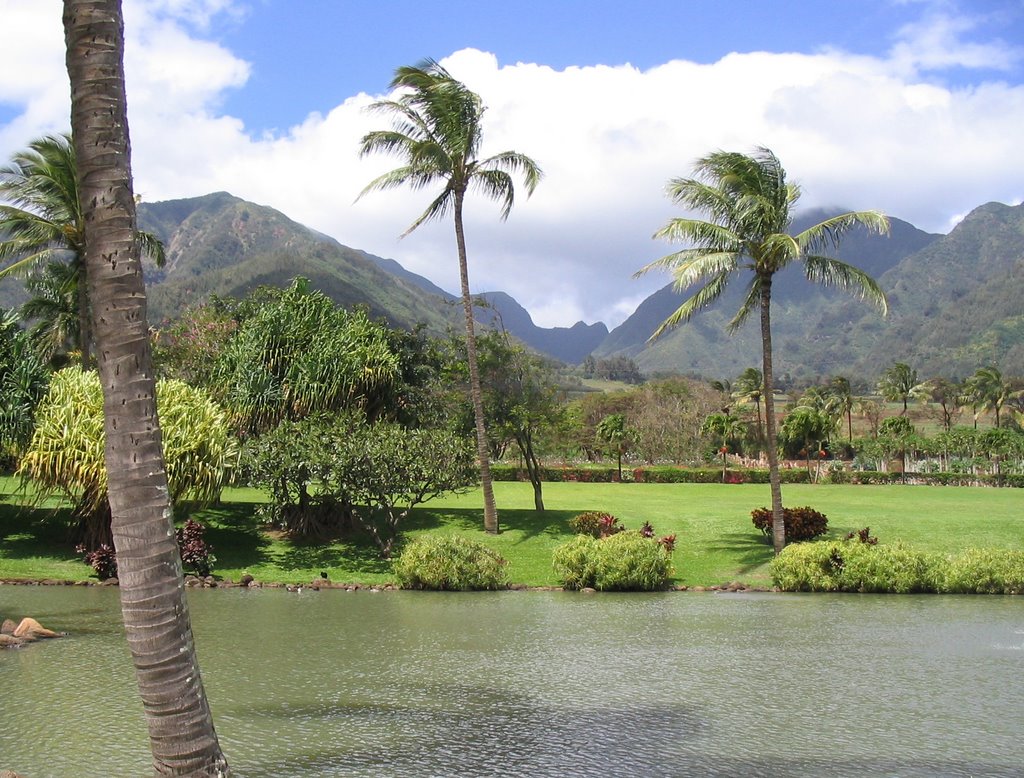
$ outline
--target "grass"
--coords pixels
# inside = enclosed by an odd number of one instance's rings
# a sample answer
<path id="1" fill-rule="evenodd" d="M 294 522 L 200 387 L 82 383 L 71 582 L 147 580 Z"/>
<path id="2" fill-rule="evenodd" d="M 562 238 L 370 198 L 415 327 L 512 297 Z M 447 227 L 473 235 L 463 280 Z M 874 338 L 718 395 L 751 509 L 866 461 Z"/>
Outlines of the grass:
<path id="1" fill-rule="evenodd" d="M 750 510 L 771 504 L 767 485 L 545 483 L 545 513 L 534 512 L 532 490 L 528 483 L 494 483 L 503 531 L 495 537 L 483 533 L 480 491 L 440 499 L 414 511 L 404 526 L 404 538 L 432 532 L 463 533 L 484 542 L 509 560 L 510 581 L 533 586 L 558 585 L 550 566 L 553 547 L 569 539 L 568 519 L 585 510 L 603 510 L 618 516 L 629 529 L 650 521 L 657 535 L 677 534 L 674 583 L 695 586 L 739 580 L 751 585 L 769 585 L 767 565 L 772 555 L 770 544 L 751 524 Z M 787 485 L 783 493 L 787 506 L 809 505 L 829 516 L 829 539 L 869 526 L 882 543 L 899 539 L 922 550 L 949 553 L 968 547 L 1024 549 L 1024 514 L 1020 490 L 960 487 L 813 485 Z M 377 584 L 393 580 L 389 563 L 380 559 L 371 540 L 360 534 L 326 543 L 299 542 L 261 528 L 253 518 L 253 506 L 264 498 L 256 489 L 227 489 L 220 505 L 191 513 L 208 526 L 207 541 L 214 546 L 216 576 L 238 580 L 245 572 L 264 582 L 298 583 L 312 581 L 325 571 L 333 582 Z M 88 580 L 92 572 L 74 552 L 68 537 L 69 511 L 59 508 L 25 509 L 26 496 L 15 492 L 16 480 L 0 478 L 0 578 Z"/>

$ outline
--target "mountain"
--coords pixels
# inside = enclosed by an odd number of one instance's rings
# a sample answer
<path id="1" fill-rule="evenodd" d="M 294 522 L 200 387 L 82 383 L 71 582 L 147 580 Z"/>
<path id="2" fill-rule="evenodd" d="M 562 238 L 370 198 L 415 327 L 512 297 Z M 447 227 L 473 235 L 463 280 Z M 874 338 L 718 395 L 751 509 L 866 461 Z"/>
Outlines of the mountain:
<path id="1" fill-rule="evenodd" d="M 571 327 L 542 328 L 536 325 L 528 311 L 507 293 L 498 291 L 475 294 L 474 298 L 486 300 L 487 307 L 477 307 L 475 319 L 481 323 L 499 326 L 531 348 L 569 364 L 579 364 L 608 336 L 608 328 L 601 322 L 589 325 L 579 321 Z M 384 259 L 368 254 L 364 255 L 383 269 L 453 303 L 459 300 L 459 296 L 448 293 L 425 278 L 407 270 L 393 259 Z"/>
<path id="2" fill-rule="evenodd" d="M 342 305 L 364 304 L 373 316 L 382 317 L 393 325 L 407 328 L 423 322 L 433 331 L 443 332 L 454 319 L 434 296 L 416 285 L 385 271 L 362 252 L 294 222 L 276 210 L 244 201 L 223 191 L 194 198 L 138 205 L 139 228 L 155 233 L 165 244 L 166 260 L 164 268 L 146 267 L 151 322 L 174 318 L 182 309 L 206 299 L 211 294 L 240 297 L 259 285 L 285 286 L 297 274 L 309 278 L 314 286 Z"/>

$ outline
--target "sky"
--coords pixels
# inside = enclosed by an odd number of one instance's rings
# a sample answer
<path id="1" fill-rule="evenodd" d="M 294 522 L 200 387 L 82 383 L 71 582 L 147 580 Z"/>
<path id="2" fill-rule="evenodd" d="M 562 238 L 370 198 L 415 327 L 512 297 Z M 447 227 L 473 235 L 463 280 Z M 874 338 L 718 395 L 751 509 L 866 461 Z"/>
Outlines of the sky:
<path id="1" fill-rule="evenodd" d="M 368 182 L 400 163 L 385 156 L 359 157 L 359 139 L 369 131 L 389 128 L 386 118 L 365 109 L 386 96 L 395 68 L 433 57 L 482 97 L 485 106 L 483 156 L 511 149 L 531 156 L 546 174 L 532 197 L 520 190 L 510 217 L 503 223 L 497 204 L 477 197 L 467 205 L 466 226 L 472 291 L 504 290 L 516 297 L 542 326 L 569 326 L 579 320 L 617 325 L 668 276 L 631 277 L 638 268 L 678 248 L 651 236 L 680 210 L 664 195 L 668 179 L 690 175 L 694 160 L 716 149 L 748 152 L 761 145 L 771 148 L 804 192 L 799 206 L 877 209 L 931 232 L 947 232 L 970 210 L 992 200 L 1016 205 L 1024 195 L 1024 0 L 632 0 L 445 0 L 125 0 L 127 86 L 136 194 L 152 202 L 223 191 L 272 208 L 347 245 L 397 261 L 451 291 L 459 287 L 452 224 L 431 223 L 400 239 L 434 194 L 399 190 L 358 196 Z M 0 0 L 5 55 L 0 74 L 0 161 L 44 133 L 68 130 L 70 109 L 59 0 Z"/>

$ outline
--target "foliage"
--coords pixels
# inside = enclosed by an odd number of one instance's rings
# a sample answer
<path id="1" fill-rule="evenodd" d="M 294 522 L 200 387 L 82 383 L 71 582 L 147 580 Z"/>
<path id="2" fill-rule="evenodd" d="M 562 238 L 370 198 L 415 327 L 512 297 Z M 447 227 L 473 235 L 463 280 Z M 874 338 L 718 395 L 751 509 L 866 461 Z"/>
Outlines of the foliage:
<path id="1" fill-rule="evenodd" d="M 598 539 L 582 533 L 553 551 L 553 566 L 566 589 L 593 588 L 604 591 L 654 591 L 664 589 L 672 570 L 670 544 L 647 537 L 639 531 L 624 531 Z"/>
<path id="2" fill-rule="evenodd" d="M 0 456 L 6 457 L 17 454 L 31 438 L 36 406 L 46 390 L 49 375 L 42 361 L 30 344 L 27 335 L 18 327 L 16 319 L 12 313 L 1 313 L 0 318 Z"/>
<path id="3" fill-rule="evenodd" d="M 844 288 L 876 304 L 884 314 L 887 309 L 886 297 L 875 280 L 858 268 L 823 254 L 837 247 L 843 235 L 858 225 L 880 233 L 889 231 L 889 221 L 878 212 L 852 212 L 833 217 L 790 236 L 793 209 L 801 194 L 798 186 L 786 180 L 786 172 L 775 155 L 767 148 L 759 148 L 751 155 L 719 150 L 697 161 L 693 178 L 677 178 L 669 182 L 668 191 L 676 205 L 706 215 L 707 221 L 686 216 L 674 218 L 655 236 L 686 244 L 686 248 L 658 259 L 641 269 L 640 274 L 659 268 L 672 272 L 677 290 L 696 290 L 653 332 L 652 340 L 716 302 L 736 275 L 750 271 L 752 276 L 738 312 L 728 324 L 733 333 L 756 311 L 760 312 L 766 428 L 765 440 L 771 477 L 774 524 L 773 543 L 776 554 L 785 544 L 779 469 L 777 461 L 770 314 L 773 277 L 792 263 L 801 265 L 809 281 Z"/>
<path id="4" fill-rule="evenodd" d="M 783 508 L 783 512 L 787 542 L 797 542 L 810 540 L 823 534 L 827 531 L 827 516 L 807 506 L 796 508 Z M 772 510 L 763 507 L 754 510 L 751 514 L 754 526 L 767 536 L 772 536 Z"/>
<path id="5" fill-rule="evenodd" d="M 101 581 L 117 577 L 117 566 L 116 553 L 113 547 L 103 542 L 94 550 L 89 551 L 83 543 L 76 546 L 76 552 L 83 556 L 83 560 L 90 566 Z"/>
<path id="6" fill-rule="evenodd" d="M 154 359 L 161 376 L 180 379 L 192 385 L 208 387 L 212 385 L 220 359 L 238 329 L 239 323 L 231 314 L 230 306 L 215 299 L 206 304 L 191 307 L 180 314 L 173 322 L 154 333 Z"/>
<path id="7" fill-rule="evenodd" d="M 70 366 L 54 374 L 47 391 L 37 409 L 35 431 L 19 466 L 19 475 L 35 482 L 40 491 L 40 498 L 55 492 L 63 494 L 72 502 L 78 515 L 100 521 L 107 517 L 107 478 L 104 456 L 103 398 L 98 375 Z M 226 414 L 204 392 L 174 379 L 157 382 L 156 399 L 161 422 L 163 449 L 171 502 L 187 498 L 203 503 L 216 499 L 237 456 L 236 442 L 228 433 Z M 93 539 L 86 539 L 87 545 L 94 546 Z"/>
<path id="8" fill-rule="evenodd" d="M 239 328 L 220 353 L 211 381 L 211 392 L 233 414 L 235 426 L 246 433 L 266 432 L 284 419 L 298 419 L 320 412 L 358 408 L 371 420 L 383 412 L 381 399 L 399 378 L 400 365 L 384 326 L 371 321 L 364 310 L 345 311 L 320 292 L 311 290 L 308 280 L 296 278 L 286 290 L 260 288 L 235 310 Z"/>
<path id="9" fill-rule="evenodd" d="M 879 542 L 877 537 L 871 536 L 869 527 L 865 527 L 857 531 L 849 533 L 845 538 L 847 540 L 852 540 L 856 539 L 858 542 L 871 545 L 875 545 Z"/>
<path id="10" fill-rule="evenodd" d="M 623 531 L 625 529 L 618 518 L 606 512 L 588 511 L 576 515 L 568 522 L 574 533 L 590 535 L 595 538 L 600 538 Z"/>
<path id="11" fill-rule="evenodd" d="M 916 550 L 902 544 L 871 544 L 850 539 L 843 541 L 818 542 L 789 547 L 771 563 L 770 569 L 776 585 L 786 591 L 830 591 L 907 593 L 914 592 L 1012 594 L 1024 592 L 1024 552 L 1019 550 L 969 548 L 954 554 L 942 555 Z"/>
<path id="12" fill-rule="evenodd" d="M 213 563 L 217 560 L 212 553 L 213 547 L 204 540 L 206 527 L 196 520 L 189 518 L 184 525 L 176 530 L 176 537 L 184 570 L 192 572 L 201 577 L 210 575 Z"/>
<path id="13" fill-rule="evenodd" d="M 906 416 L 909 399 L 927 392 L 927 387 L 918 381 L 917 370 L 912 368 L 906 363 L 897 362 L 886 370 L 877 385 L 878 392 L 887 400 L 893 402 L 901 402 L 903 407 L 902 413 Z"/>
<path id="14" fill-rule="evenodd" d="M 249 484 L 269 490 L 272 500 L 264 515 L 278 526 L 297 536 L 325 538 L 338 534 L 356 521 L 375 538 L 383 556 L 389 556 L 401 520 L 417 505 L 442 494 L 468 487 L 476 478 L 471 452 L 464 440 L 450 431 L 425 428 L 409 430 L 390 422 L 365 423 L 356 413 L 335 417 L 317 416 L 294 422 L 285 420 L 270 432 L 248 442 L 243 451 L 243 465 Z"/>
<path id="15" fill-rule="evenodd" d="M 643 483 L 722 483 L 722 473 L 721 468 L 697 468 L 668 466 L 637 467 L 622 472 L 622 480 Z M 617 468 L 595 465 L 575 466 L 558 466 L 542 467 L 540 473 L 545 482 L 609 483 L 618 480 Z M 768 470 L 758 469 L 729 469 L 727 473 L 726 483 L 734 484 L 745 483 L 769 483 Z M 525 475 L 517 466 L 497 464 L 494 468 L 494 481 L 525 480 Z M 809 478 L 805 469 L 787 469 L 780 472 L 782 483 L 807 483 Z"/>
<path id="16" fill-rule="evenodd" d="M 446 535 L 434 534 L 422 536 L 407 544 L 394 562 L 394 571 L 402 588 L 458 591 L 503 589 L 507 586 L 507 561 L 496 552 L 481 543 L 459 535 Z"/>

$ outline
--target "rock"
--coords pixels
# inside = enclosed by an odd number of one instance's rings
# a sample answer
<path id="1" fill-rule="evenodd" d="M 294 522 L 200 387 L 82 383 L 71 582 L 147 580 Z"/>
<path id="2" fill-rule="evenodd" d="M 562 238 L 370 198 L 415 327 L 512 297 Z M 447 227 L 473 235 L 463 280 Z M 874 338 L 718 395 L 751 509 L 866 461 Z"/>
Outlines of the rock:
<path id="1" fill-rule="evenodd" d="M 42 626 L 39 622 L 34 619 L 26 617 L 19 624 L 12 635 L 17 638 L 27 638 L 31 639 L 40 638 L 54 638 L 59 637 L 59 634 Z"/>
<path id="2" fill-rule="evenodd" d="M 9 770 L 0 770 L 0 778 L 25 778 L 17 773 L 13 771 Z"/>
<path id="3" fill-rule="evenodd" d="M 13 635 L 17 625 L 13 620 L 9 619 L 4 619 L 0 627 L 0 634 Z"/>
<path id="4" fill-rule="evenodd" d="M 254 581 L 254 577 L 247 573 L 243 574 L 239 581 L 240 585 L 246 587 L 251 585 Z"/>
<path id="5" fill-rule="evenodd" d="M 596 589 L 592 587 L 584 587 L 580 589 L 580 593 L 587 594 L 591 594 L 596 593 Z"/>
<path id="6" fill-rule="evenodd" d="M 0 633 L 0 648 L 15 648 L 21 646 L 24 642 L 21 638 L 17 638 L 12 635 L 4 633 Z"/>
<path id="7" fill-rule="evenodd" d="M 119 580 L 115 577 L 111 577 L 100 582 L 100 586 L 115 586 L 119 585 Z"/>

